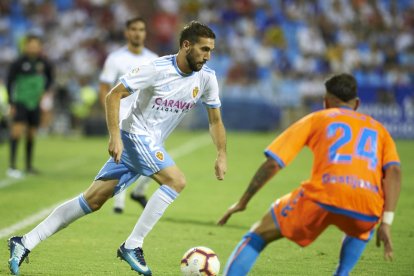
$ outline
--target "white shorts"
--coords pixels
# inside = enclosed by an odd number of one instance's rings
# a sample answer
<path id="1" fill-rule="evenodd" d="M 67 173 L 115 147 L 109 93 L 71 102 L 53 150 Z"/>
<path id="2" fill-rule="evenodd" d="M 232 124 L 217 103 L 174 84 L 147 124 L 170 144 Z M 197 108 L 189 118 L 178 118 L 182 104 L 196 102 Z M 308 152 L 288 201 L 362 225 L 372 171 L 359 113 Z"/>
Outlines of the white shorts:
<path id="1" fill-rule="evenodd" d="M 114 195 L 120 192 L 137 180 L 140 175 L 150 176 L 167 167 L 173 166 L 175 163 L 162 145 L 156 144 L 154 140 L 151 137 L 143 135 L 132 134 L 121 130 L 121 137 L 124 145 L 124 149 L 122 154 L 120 163 L 116 164 L 112 157 L 104 165 L 95 178 L 95 180 L 115 179 L 119 179 L 119 182 L 115 188 Z"/>

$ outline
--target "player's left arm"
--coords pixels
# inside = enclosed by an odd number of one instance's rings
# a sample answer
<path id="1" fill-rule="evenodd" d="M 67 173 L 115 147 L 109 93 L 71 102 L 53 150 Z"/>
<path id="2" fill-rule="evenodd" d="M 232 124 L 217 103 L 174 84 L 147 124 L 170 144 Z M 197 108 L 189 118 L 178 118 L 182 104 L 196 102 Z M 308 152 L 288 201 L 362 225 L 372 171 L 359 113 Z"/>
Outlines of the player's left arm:
<path id="1" fill-rule="evenodd" d="M 391 225 L 398 200 L 400 194 L 401 186 L 401 171 L 399 165 L 391 165 L 384 171 L 385 175 L 382 186 L 383 186 L 384 196 L 384 211 L 382 221 L 378 229 L 377 234 L 377 238 L 376 245 L 379 247 L 382 241 L 384 244 L 384 260 L 393 260 L 393 248 L 391 236 Z"/>
<path id="2" fill-rule="evenodd" d="M 54 80 L 54 74 L 52 65 L 47 61 L 45 59 L 44 63 L 45 65 L 45 69 L 44 73 L 46 81 L 45 84 L 45 91 L 48 91 L 52 85 Z"/>
<path id="3" fill-rule="evenodd" d="M 220 109 L 218 108 L 207 108 L 208 117 L 209 121 L 209 130 L 213 141 L 216 147 L 217 151 L 217 158 L 215 162 L 215 173 L 218 180 L 223 180 L 225 174 L 227 170 L 227 164 L 226 141 L 226 133 L 224 125 L 222 121 Z"/>
<path id="4" fill-rule="evenodd" d="M 392 260 L 393 256 L 393 249 L 391 235 L 391 227 L 401 188 L 401 179 L 400 158 L 399 158 L 395 143 L 388 131 L 384 128 L 383 144 L 381 157 L 382 161 L 382 166 L 383 174 L 382 185 L 384 197 L 384 209 L 382 220 L 377 232 L 377 246 L 380 246 L 382 241 L 384 244 L 384 260 Z"/>
<path id="5" fill-rule="evenodd" d="M 45 102 L 51 99 L 53 99 L 53 90 L 51 89 L 54 81 L 54 74 L 52 65 L 46 60 L 43 60 L 44 66 L 45 66 L 44 73 L 45 80 L 44 89 L 41 101 L 42 102 Z M 42 103 L 41 103 L 42 111 L 44 108 Z M 47 109 L 47 108 L 45 109 L 46 111 Z"/>

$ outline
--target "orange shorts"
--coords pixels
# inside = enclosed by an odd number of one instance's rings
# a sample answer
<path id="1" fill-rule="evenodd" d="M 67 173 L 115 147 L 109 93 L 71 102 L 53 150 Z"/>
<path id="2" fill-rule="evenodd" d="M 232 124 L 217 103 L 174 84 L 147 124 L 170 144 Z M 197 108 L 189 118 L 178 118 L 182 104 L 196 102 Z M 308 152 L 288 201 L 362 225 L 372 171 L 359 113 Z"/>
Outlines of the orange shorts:
<path id="1" fill-rule="evenodd" d="M 301 246 L 306 246 L 313 242 L 329 225 L 334 225 L 350 236 L 365 240 L 369 239 L 370 232 L 375 226 L 377 222 L 369 222 L 356 219 L 343 215 L 330 212 L 320 206 L 315 202 L 306 197 L 304 190 L 299 188 L 277 200 L 272 206 L 271 211 L 277 228 L 280 229 L 282 235 Z"/>

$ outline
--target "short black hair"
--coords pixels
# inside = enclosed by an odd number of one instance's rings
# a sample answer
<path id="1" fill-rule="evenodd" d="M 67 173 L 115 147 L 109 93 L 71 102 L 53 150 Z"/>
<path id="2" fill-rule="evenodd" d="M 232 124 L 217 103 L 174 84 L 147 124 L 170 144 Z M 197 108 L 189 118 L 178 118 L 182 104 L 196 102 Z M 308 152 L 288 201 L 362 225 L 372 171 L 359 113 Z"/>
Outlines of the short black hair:
<path id="1" fill-rule="evenodd" d="M 356 98 L 357 98 L 357 82 L 355 78 L 351 75 L 346 73 L 335 75 L 326 81 L 325 84 L 326 92 L 338 98 L 343 102 L 347 102 Z"/>
<path id="2" fill-rule="evenodd" d="M 126 21 L 125 27 L 127 28 L 131 27 L 129 26 L 136 22 L 141 22 L 145 24 L 145 20 L 142 17 L 138 16 L 133 18 L 132 18 Z"/>
<path id="3" fill-rule="evenodd" d="M 198 42 L 200 37 L 209 38 L 215 39 L 216 37 L 215 33 L 206 25 L 201 23 L 197 21 L 192 21 L 186 25 L 182 31 L 180 35 L 179 42 L 181 47 L 183 42 L 186 40 L 190 41 L 191 44 L 196 43 Z"/>

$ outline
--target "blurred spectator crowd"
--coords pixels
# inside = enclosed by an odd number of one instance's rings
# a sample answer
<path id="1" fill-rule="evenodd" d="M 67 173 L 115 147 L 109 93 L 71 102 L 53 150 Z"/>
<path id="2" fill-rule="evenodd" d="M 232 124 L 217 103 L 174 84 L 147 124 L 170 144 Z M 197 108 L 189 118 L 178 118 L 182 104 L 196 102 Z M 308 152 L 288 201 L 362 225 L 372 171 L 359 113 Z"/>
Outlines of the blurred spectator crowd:
<path id="1" fill-rule="evenodd" d="M 198 20 L 210 26 L 217 34 L 216 49 L 208 66 L 215 70 L 222 88 L 222 97 L 260 98 L 282 107 L 298 107 L 310 105 L 324 92 L 323 81 L 330 74 L 344 71 L 354 73 L 360 85 L 378 87 L 382 92 L 381 97 L 392 102 L 393 87 L 414 85 L 414 1 L 410 0 L 224 0 L 160 0 L 156 1 L 132 0 L 115 1 L 107 0 L 1 0 L 0 6 L 0 78 L 4 79 L 10 62 L 17 57 L 21 39 L 28 31 L 42 36 L 45 44 L 45 53 L 54 65 L 56 78 L 54 109 L 69 111 L 79 117 L 89 115 L 81 108 L 86 100 L 90 105 L 91 94 L 97 91 L 98 77 L 107 54 L 124 44 L 123 31 L 125 21 L 139 14 L 146 19 L 148 33 L 146 46 L 160 55 L 175 53 L 178 48 L 177 35 L 185 23 L 191 20 Z"/>

